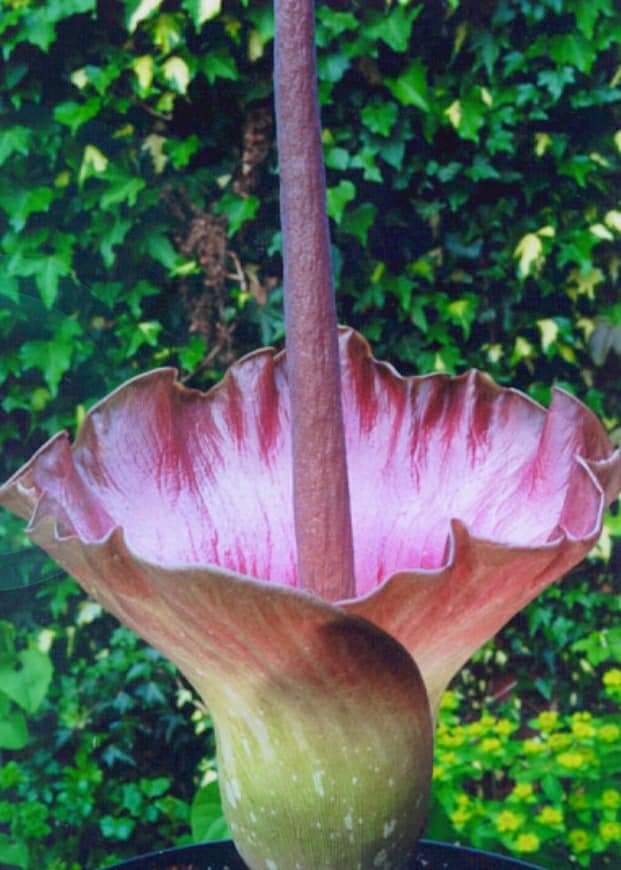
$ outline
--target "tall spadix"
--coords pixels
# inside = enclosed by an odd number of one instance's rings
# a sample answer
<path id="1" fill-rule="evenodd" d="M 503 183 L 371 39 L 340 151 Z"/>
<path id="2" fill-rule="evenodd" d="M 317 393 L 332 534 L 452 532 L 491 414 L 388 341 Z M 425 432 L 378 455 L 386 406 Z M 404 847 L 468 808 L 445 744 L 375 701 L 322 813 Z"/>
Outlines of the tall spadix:
<path id="1" fill-rule="evenodd" d="M 280 180 L 280 202 L 283 248 L 287 363 L 291 405 L 293 496 L 299 584 L 329 602 L 355 596 L 353 540 L 342 408 L 337 326 L 331 263 L 329 228 L 326 209 L 326 189 L 316 77 L 314 0 L 275 0 L 275 101 Z"/>

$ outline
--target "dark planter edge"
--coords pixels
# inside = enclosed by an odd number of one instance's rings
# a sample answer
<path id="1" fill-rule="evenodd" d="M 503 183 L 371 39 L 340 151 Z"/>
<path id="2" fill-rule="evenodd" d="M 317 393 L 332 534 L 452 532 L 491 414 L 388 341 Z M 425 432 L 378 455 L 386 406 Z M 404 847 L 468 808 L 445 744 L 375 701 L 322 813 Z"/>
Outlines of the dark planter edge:
<path id="1" fill-rule="evenodd" d="M 209 860 L 223 862 L 232 861 L 239 866 L 231 866 L 229 870 L 237 870 L 243 866 L 231 840 L 222 840 L 160 850 L 105 867 L 100 870 L 166 870 L 168 860 L 172 859 L 184 861 L 206 861 L 205 848 L 211 847 L 218 852 L 211 856 Z M 422 857 L 438 860 L 458 859 L 462 858 L 464 862 L 464 870 L 542 870 L 541 867 L 512 857 L 478 850 L 459 845 L 423 839 L 419 841 Z M 199 865 L 201 870 L 206 870 L 207 866 Z M 213 870 L 219 870 L 219 866 L 213 866 Z M 437 865 L 431 864 L 430 870 Z"/>

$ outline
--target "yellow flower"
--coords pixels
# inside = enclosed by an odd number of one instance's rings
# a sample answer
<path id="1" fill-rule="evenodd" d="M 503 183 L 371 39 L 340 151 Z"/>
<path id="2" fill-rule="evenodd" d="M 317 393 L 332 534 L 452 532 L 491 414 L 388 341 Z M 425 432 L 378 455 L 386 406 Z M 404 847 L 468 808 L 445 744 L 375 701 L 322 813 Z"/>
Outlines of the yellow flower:
<path id="1" fill-rule="evenodd" d="M 445 767 L 441 765 L 433 765 L 433 779 L 440 779 L 444 776 L 445 772 Z"/>
<path id="2" fill-rule="evenodd" d="M 545 711 L 540 713 L 536 721 L 538 726 L 541 731 L 551 731 L 556 725 L 558 721 L 558 711 Z"/>
<path id="3" fill-rule="evenodd" d="M 446 730 L 438 733 L 437 742 L 439 746 L 446 747 L 459 747 L 464 743 L 465 739 L 462 726 L 450 731 Z"/>
<path id="4" fill-rule="evenodd" d="M 456 692 L 452 691 L 446 691 L 442 697 L 440 705 L 440 711 L 452 711 L 459 707 L 460 700 L 459 696 Z"/>
<path id="5" fill-rule="evenodd" d="M 515 725 L 510 720 L 506 719 L 500 719 L 497 723 L 494 729 L 497 734 L 502 737 L 505 736 L 509 736 L 515 729 Z"/>
<path id="6" fill-rule="evenodd" d="M 552 734 L 549 738 L 549 744 L 552 749 L 556 751 L 563 749 L 570 745 L 572 742 L 570 735 L 565 733 L 558 733 Z"/>
<path id="7" fill-rule="evenodd" d="M 467 726 L 467 730 L 472 736 L 477 737 L 481 735 L 485 730 L 483 726 L 480 721 L 476 721 Z"/>
<path id="8" fill-rule="evenodd" d="M 621 687 L 621 669 L 614 668 L 609 670 L 604 674 L 603 679 L 604 684 L 609 687 Z"/>
<path id="9" fill-rule="evenodd" d="M 561 766 L 571 769 L 576 769 L 582 767 L 585 762 L 584 756 L 580 752 L 573 751 L 562 753 L 556 758 Z"/>
<path id="10" fill-rule="evenodd" d="M 447 752 L 442 754 L 441 759 L 445 766 L 449 766 L 455 764 L 457 761 L 457 757 L 454 752 Z"/>
<path id="11" fill-rule="evenodd" d="M 598 738 L 607 743 L 613 743 L 618 741 L 621 735 L 621 729 L 615 724 L 610 723 L 602 726 L 597 733 Z"/>
<path id="12" fill-rule="evenodd" d="M 603 807 L 611 809 L 618 809 L 621 805 L 621 793 L 615 789 L 606 789 L 601 796 L 601 803 Z"/>
<path id="13" fill-rule="evenodd" d="M 616 841 L 621 841 L 621 823 L 617 821 L 602 821 L 599 826 L 600 837 L 607 842 Z"/>
<path id="14" fill-rule="evenodd" d="M 521 800 L 529 798 L 532 795 L 534 790 L 532 784 L 528 783 L 517 783 L 512 792 L 512 796 L 516 798 Z"/>
<path id="15" fill-rule="evenodd" d="M 539 837 L 533 833 L 521 833 L 517 838 L 514 845 L 517 852 L 530 853 L 537 851 L 540 845 Z"/>
<path id="16" fill-rule="evenodd" d="M 591 713 L 587 711 L 580 711 L 572 714 L 571 719 L 572 723 L 579 722 L 587 722 L 591 721 L 592 717 Z"/>
<path id="17" fill-rule="evenodd" d="M 515 831 L 522 825 L 522 817 L 509 810 L 504 810 L 496 818 L 495 823 L 497 830 L 501 832 Z"/>
<path id="18" fill-rule="evenodd" d="M 487 738 L 481 742 L 481 748 L 483 752 L 488 753 L 494 752 L 499 749 L 502 745 L 500 740 L 496 738 Z"/>
<path id="19" fill-rule="evenodd" d="M 550 806 L 546 806 L 542 808 L 537 817 L 538 821 L 545 825 L 556 825 L 561 823 L 563 819 L 563 815 L 560 809 Z"/>
<path id="20" fill-rule="evenodd" d="M 457 803 L 462 806 L 468 805 L 471 801 L 470 796 L 466 793 L 460 793 L 457 797 Z"/>
<path id="21" fill-rule="evenodd" d="M 583 829 L 574 829 L 568 833 L 568 838 L 574 852 L 578 853 L 586 851 L 589 847 L 590 839 L 589 834 Z"/>
<path id="22" fill-rule="evenodd" d="M 464 807 L 459 807 L 450 814 L 450 819 L 457 829 L 461 829 L 472 816 L 472 812 L 468 810 Z"/>
<path id="23" fill-rule="evenodd" d="M 524 742 L 523 747 L 524 753 L 533 755 L 538 754 L 546 751 L 546 747 L 544 745 L 540 740 L 536 739 L 530 739 L 525 741 Z"/>
<path id="24" fill-rule="evenodd" d="M 595 734 L 595 728 L 589 723 L 581 721 L 572 722 L 571 730 L 575 737 L 581 739 L 587 739 L 593 737 Z"/>

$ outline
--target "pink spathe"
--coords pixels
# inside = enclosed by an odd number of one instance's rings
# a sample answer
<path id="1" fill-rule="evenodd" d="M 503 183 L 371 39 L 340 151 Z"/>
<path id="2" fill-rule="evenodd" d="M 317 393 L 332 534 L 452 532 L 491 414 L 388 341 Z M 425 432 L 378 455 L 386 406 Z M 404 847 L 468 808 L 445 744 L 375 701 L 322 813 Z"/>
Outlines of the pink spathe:
<path id="1" fill-rule="evenodd" d="M 337 605 L 378 625 L 402 643 L 420 667 L 433 703 L 465 659 L 540 591 L 576 564 L 599 537 L 604 507 L 621 487 L 621 461 L 594 415 L 572 396 L 558 391 L 547 411 L 519 392 L 498 387 L 483 373 L 402 378 L 391 366 L 373 359 L 364 338 L 343 328 L 339 334 L 345 429 L 355 557 L 356 597 Z M 222 382 L 205 395 L 177 384 L 173 370 L 158 370 L 129 381 L 92 409 L 72 449 L 65 433 L 54 437 L 0 491 L 0 503 L 29 520 L 33 533 L 46 517 L 54 520 L 55 556 L 62 562 L 63 542 L 76 536 L 85 552 L 119 528 L 129 555 L 173 574 L 183 568 L 216 568 L 247 578 L 287 587 L 298 596 L 293 518 L 289 406 L 285 356 L 259 350 L 232 366 Z"/>

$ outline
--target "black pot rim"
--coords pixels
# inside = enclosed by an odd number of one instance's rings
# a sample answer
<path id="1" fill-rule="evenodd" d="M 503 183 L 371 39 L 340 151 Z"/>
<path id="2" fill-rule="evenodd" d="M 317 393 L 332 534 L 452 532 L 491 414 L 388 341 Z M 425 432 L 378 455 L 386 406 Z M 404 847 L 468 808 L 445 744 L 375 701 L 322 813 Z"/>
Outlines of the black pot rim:
<path id="1" fill-rule="evenodd" d="M 438 867 L 437 860 L 461 859 L 460 868 L 464 870 L 542 870 L 541 867 L 510 857 L 453 844 L 423 839 L 418 844 L 422 856 L 435 862 L 430 865 L 430 870 Z M 209 860 L 232 861 L 239 862 L 238 867 L 243 867 L 231 840 L 208 842 L 194 845 L 160 850 L 109 866 L 104 870 L 164 870 L 169 859 L 188 861 L 205 860 L 207 851 L 211 852 Z M 199 865 L 202 870 L 207 870 L 207 866 Z M 239 870 L 233 866 L 230 870 Z"/>

